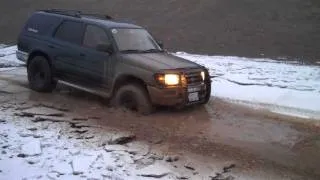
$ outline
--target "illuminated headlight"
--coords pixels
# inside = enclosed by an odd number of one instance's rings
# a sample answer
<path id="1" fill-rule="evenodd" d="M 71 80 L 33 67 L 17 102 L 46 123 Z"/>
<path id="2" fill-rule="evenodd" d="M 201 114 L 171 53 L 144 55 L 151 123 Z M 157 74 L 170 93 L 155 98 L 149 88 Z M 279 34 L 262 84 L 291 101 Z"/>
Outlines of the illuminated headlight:
<path id="1" fill-rule="evenodd" d="M 205 72 L 203 70 L 201 73 L 202 80 L 204 81 L 205 79 Z"/>
<path id="2" fill-rule="evenodd" d="M 180 83 L 180 75 L 176 74 L 160 74 L 156 76 L 157 81 L 161 84 L 170 86 L 177 85 Z"/>
<path id="3" fill-rule="evenodd" d="M 178 85 L 179 83 L 179 75 L 175 74 L 165 74 L 164 77 L 164 81 L 166 85 Z"/>

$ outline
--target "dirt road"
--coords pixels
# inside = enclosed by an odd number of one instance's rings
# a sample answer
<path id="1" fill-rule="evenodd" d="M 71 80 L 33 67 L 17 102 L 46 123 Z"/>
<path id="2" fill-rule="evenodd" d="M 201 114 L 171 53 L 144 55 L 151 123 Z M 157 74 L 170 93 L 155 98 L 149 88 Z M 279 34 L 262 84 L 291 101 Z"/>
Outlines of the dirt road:
<path id="1" fill-rule="evenodd" d="M 106 1 L 100 0 L 57 0 L 53 1 L 33 0 L 10 1 L 6 0 L 0 1 L 0 38 L 3 43 L 15 42 L 18 34 L 21 28 L 29 15 L 36 9 L 56 8 L 73 9 L 77 9 L 100 13 L 110 14 L 118 19 L 128 19 L 148 28 L 153 32 L 156 37 L 164 41 L 165 47 L 172 51 L 183 51 L 201 54 L 209 54 L 230 55 L 250 57 L 270 57 L 274 58 L 287 57 L 291 60 L 295 58 L 306 61 L 313 62 L 319 61 L 320 55 L 319 49 L 320 45 L 320 4 L 318 0 L 210 0 L 185 0 L 181 1 L 173 0 L 152 1 L 144 0 L 110 0 Z"/>
<path id="2" fill-rule="evenodd" d="M 90 125 L 114 129 L 121 131 L 129 131 L 136 135 L 137 139 L 151 145 L 153 150 L 159 151 L 164 154 L 177 155 L 181 158 L 171 164 L 178 171 L 185 169 L 184 164 L 188 161 L 193 163 L 192 168 L 196 168 L 196 173 L 189 175 L 190 179 L 199 179 L 213 175 L 224 167 L 233 164 L 237 165 L 232 170 L 232 177 L 239 179 L 314 179 L 320 178 L 320 157 L 319 153 L 320 131 L 316 126 L 305 123 L 299 123 L 300 119 L 277 115 L 267 112 L 256 110 L 225 102 L 220 99 L 215 99 L 204 107 L 187 109 L 179 112 L 166 109 L 161 109 L 151 116 L 144 117 L 106 107 L 105 100 L 87 93 L 61 86 L 51 94 L 41 94 L 29 91 L 24 68 L 19 68 L 15 70 L 0 72 L 0 90 L 1 111 L 14 114 L 15 110 L 24 107 L 30 107 L 41 104 L 59 109 L 66 109 L 74 116 L 90 119 Z"/>

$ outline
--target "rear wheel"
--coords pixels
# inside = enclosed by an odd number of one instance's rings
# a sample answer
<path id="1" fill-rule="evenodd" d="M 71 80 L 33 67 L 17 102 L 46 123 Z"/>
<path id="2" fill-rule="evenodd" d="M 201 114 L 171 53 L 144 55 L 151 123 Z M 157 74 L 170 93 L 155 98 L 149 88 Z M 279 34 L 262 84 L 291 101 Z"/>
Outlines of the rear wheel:
<path id="1" fill-rule="evenodd" d="M 154 109 L 154 108 L 151 102 L 147 91 L 145 88 L 138 84 L 128 84 L 120 87 L 115 94 L 114 98 L 112 100 L 112 105 L 116 107 L 123 107 L 130 110 L 136 111 L 142 114 L 147 115 L 152 113 Z"/>
<path id="2" fill-rule="evenodd" d="M 53 80 L 52 71 L 47 59 L 41 56 L 37 56 L 33 58 L 28 66 L 27 70 L 28 74 L 28 78 L 29 84 L 31 89 L 40 92 L 51 92 L 56 87 L 57 83 L 57 82 Z"/>

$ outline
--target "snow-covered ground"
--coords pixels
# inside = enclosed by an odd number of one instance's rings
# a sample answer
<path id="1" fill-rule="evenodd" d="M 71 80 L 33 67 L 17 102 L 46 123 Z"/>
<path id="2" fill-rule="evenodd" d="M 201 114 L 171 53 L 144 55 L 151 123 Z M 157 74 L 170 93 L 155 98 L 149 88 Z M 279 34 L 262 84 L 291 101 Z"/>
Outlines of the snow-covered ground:
<path id="1" fill-rule="evenodd" d="M 149 145 L 141 141 L 135 141 L 135 136 L 129 132 L 121 132 L 91 124 L 89 118 L 73 118 L 67 114 L 69 113 L 41 106 L 35 106 L 15 107 L 1 104 L 0 109 L 0 146 L 1 150 L 0 163 L 0 180 L 41 179 L 86 179 L 97 180 L 101 179 L 124 180 L 130 179 L 136 180 L 156 177 L 160 179 L 178 179 L 181 175 L 173 171 L 171 164 L 165 161 L 163 155 L 156 156 L 151 150 Z"/>
<path id="2" fill-rule="evenodd" d="M 314 66 L 300 65 L 296 62 L 285 63 L 269 59 L 260 59 L 222 56 L 209 56 L 189 54 L 187 53 L 179 52 L 174 54 L 179 56 L 206 66 L 210 70 L 210 74 L 214 76 L 212 84 L 212 95 L 218 97 L 225 98 L 231 101 L 240 103 L 260 108 L 266 108 L 272 111 L 292 115 L 308 118 L 320 119 L 320 66 Z"/>
<path id="3" fill-rule="evenodd" d="M 212 84 L 212 96 L 223 98 L 235 102 L 251 106 L 255 108 L 266 108 L 274 112 L 292 115 L 307 118 L 320 119 L 320 66 L 301 65 L 296 62 L 285 63 L 270 59 L 261 59 L 221 56 L 211 56 L 190 54 L 181 52 L 178 52 L 173 54 L 204 65 L 210 69 L 210 74 L 214 76 Z M 0 71 L 15 66 L 20 66 L 23 64 L 15 58 L 15 54 L 16 46 L 11 46 L 0 49 Z"/>
<path id="4" fill-rule="evenodd" d="M 1 70 L 1 69 L 6 68 L 15 67 L 23 65 L 23 63 L 16 58 L 16 51 L 17 47 L 16 46 L 12 46 L 6 47 L 5 45 L 1 44 L 0 45 L 0 72 Z"/>

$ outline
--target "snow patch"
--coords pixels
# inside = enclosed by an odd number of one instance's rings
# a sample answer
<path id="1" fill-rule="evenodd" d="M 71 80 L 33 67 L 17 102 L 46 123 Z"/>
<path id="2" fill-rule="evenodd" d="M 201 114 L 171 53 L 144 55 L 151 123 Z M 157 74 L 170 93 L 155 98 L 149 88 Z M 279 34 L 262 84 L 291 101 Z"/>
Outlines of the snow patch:
<path id="1" fill-rule="evenodd" d="M 32 139 L 31 141 L 26 144 L 22 145 L 21 152 L 23 154 L 29 156 L 33 156 L 40 155 L 42 153 L 40 141 L 36 139 Z"/>
<path id="2" fill-rule="evenodd" d="M 64 162 L 58 162 L 54 164 L 52 170 L 52 172 L 57 173 L 60 175 L 69 174 L 71 174 L 73 172 L 70 163 Z"/>
<path id="3" fill-rule="evenodd" d="M 82 174 L 87 171 L 97 157 L 95 156 L 89 156 L 79 155 L 81 156 L 74 157 L 72 161 L 73 174 L 77 175 L 78 174 Z"/>
<path id="4" fill-rule="evenodd" d="M 16 58 L 16 54 L 17 46 L 8 46 L 10 47 L 6 47 L 0 48 L 0 68 L 4 68 L 15 67 L 22 66 L 24 63 Z"/>
<path id="5" fill-rule="evenodd" d="M 214 77 L 212 80 L 212 95 L 218 97 L 240 101 L 253 102 L 257 104 L 266 104 L 268 108 L 272 107 L 274 109 L 271 105 L 285 107 L 281 109 L 293 108 L 299 110 L 297 113 L 290 112 L 293 116 L 301 113 L 308 114 L 309 119 L 310 118 L 320 119 L 320 66 L 300 65 L 295 63 L 278 61 L 270 59 L 264 59 L 222 56 L 213 56 L 197 55 L 180 52 L 174 53 L 174 55 L 187 59 L 205 66 L 209 69 L 210 75 Z M 278 110 L 274 112 L 283 112 Z"/>
<path id="6" fill-rule="evenodd" d="M 149 166 L 148 166 L 139 170 L 137 174 L 140 176 L 147 177 L 157 178 L 161 178 L 170 174 L 172 172 L 169 169 L 164 166 L 160 164 L 154 164 Z"/>

